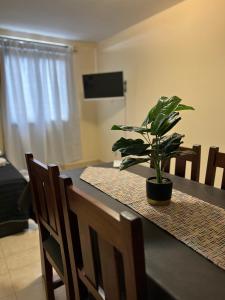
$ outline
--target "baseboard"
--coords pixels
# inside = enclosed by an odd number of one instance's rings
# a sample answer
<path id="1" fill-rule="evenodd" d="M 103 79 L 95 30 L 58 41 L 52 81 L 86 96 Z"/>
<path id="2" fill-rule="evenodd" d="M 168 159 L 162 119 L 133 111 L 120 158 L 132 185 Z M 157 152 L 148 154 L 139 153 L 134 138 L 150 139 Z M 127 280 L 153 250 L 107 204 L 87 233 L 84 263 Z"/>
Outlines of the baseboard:
<path id="1" fill-rule="evenodd" d="M 62 170 L 64 170 L 76 168 L 80 168 L 92 165 L 95 165 L 100 163 L 103 161 L 97 160 L 91 160 L 89 161 L 85 160 L 81 161 L 83 160 L 79 161 L 66 164 L 60 166 Z"/>

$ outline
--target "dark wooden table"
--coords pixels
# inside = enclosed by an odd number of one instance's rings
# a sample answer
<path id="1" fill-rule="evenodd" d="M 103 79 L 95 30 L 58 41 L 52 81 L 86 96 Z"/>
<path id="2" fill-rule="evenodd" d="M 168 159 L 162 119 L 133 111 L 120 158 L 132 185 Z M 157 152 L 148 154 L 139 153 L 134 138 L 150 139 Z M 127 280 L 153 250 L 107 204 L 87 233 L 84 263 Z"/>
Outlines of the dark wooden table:
<path id="1" fill-rule="evenodd" d="M 148 294 L 154 294 L 153 298 L 149 297 L 149 299 L 161 299 L 159 300 L 170 299 L 195 300 L 225 300 L 225 271 L 218 267 L 208 260 L 150 221 L 141 216 L 143 223 L 146 270 L 149 290 Z M 168 174 L 168 177 L 172 179 L 175 189 L 184 192 L 225 209 L 225 191 L 192 181 Z M 135 214 L 139 215 L 131 209 L 87 183 L 79 179 L 83 169 L 67 170 L 64 173 L 71 177 L 74 184 L 82 190 L 106 204 L 118 212 L 125 211 L 131 211 Z M 128 169 L 129 171 L 147 178 L 152 175 L 154 171 L 152 169 L 140 166 L 135 166 Z M 105 167 L 111 167 L 113 164 L 104 164 Z"/>

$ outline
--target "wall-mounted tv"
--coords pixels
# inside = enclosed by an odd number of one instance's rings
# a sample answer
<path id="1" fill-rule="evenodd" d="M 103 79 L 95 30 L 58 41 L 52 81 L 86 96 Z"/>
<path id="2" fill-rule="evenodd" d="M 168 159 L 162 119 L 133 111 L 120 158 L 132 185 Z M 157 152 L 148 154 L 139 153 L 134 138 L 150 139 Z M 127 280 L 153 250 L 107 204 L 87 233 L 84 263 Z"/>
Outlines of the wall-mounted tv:
<path id="1" fill-rule="evenodd" d="M 89 74 L 83 75 L 83 79 L 84 97 L 85 99 L 90 100 L 105 98 L 120 98 L 124 97 L 124 91 L 123 72 L 118 72 L 101 73 L 93 74 Z"/>

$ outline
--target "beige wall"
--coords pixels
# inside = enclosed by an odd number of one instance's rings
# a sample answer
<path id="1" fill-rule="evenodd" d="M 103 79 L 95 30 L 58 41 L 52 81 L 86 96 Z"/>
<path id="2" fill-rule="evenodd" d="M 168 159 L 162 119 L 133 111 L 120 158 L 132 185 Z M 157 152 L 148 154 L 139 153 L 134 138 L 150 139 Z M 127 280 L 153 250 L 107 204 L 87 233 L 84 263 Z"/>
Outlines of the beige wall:
<path id="1" fill-rule="evenodd" d="M 79 103 L 80 117 L 81 142 L 82 148 L 82 161 L 90 161 L 99 159 L 99 145 L 97 127 L 97 107 L 95 102 L 85 102 L 83 98 L 82 78 L 82 74 L 92 73 L 96 71 L 96 48 L 94 44 L 77 43 L 76 46 L 77 52 L 75 56 L 74 64 L 74 68 L 76 71 L 75 75 L 76 87 L 78 103 Z"/>
<path id="2" fill-rule="evenodd" d="M 81 144 L 82 148 L 82 157 L 81 161 L 75 163 L 84 163 L 82 162 L 97 160 L 99 156 L 98 146 L 99 144 L 97 140 L 97 118 L 96 103 L 85 103 L 83 100 L 82 81 L 81 83 L 82 74 L 94 72 L 96 68 L 96 44 L 92 43 L 79 42 L 75 42 L 61 39 L 57 39 L 43 36 L 5 31 L 0 29 L 0 34 L 5 35 L 11 35 L 26 38 L 30 38 L 52 42 L 64 43 L 72 45 L 76 47 L 76 52 L 74 55 L 74 63 L 75 77 L 76 93 L 80 115 Z M 0 128 L 0 150 L 3 146 L 3 141 L 1 138 L 1 126 Z"/>
<path id="3" fill-rule="evenodd" d="M 225 139 L 224 135 L 225 123 L 225 22 L 224 14 L 225 8 L 225 0 L 187 0 L 158 14 L 101 43 L 98 48 L 98 63 L 100 71 L 123 70 L 127 81 L 127 112 L 128 124 L 135 125 L 140 125 L 151 105 L 162 95 L 170 96 L 176 95 L 184 99 L 184 103 L 192 105 L 196 108 L 196 112 L 183 112 L 183 118 L 176 130 L 185 134 L 185 145 L 189 146 L 195 143 L 203 144 L 203 171 L 207 157 L 207 152 L 210 145 L 219 145 L 222 151 L 225 151 Z M 111 145 L 120 134 L 109 131 L 113 123 L 124 123 L 125 107 L 123 102 L 112 101 L 111 103 L 102 102 L 98 104 L 100 146 L 102 159 L 108 161 L 112 159 Z"/>

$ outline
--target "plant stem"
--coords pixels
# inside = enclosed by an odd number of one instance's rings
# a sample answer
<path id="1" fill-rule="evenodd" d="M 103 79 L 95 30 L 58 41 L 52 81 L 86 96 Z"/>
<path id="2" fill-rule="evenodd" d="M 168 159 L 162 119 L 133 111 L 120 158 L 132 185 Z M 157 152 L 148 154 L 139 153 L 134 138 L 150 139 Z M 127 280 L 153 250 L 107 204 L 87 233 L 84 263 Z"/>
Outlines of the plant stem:
<path id="1" fill-rule="evenodd" d="M 155 164 L 156 173 L 157 183 L 162 183 L 161 167 L 160 164 L 159 149 L 159 139 L 157 134 L 156 137 L 156 149 Z"/>
<path id="2" fill-rule="evenodd" d="M 151 140 L 149 135 L 147 131 L 147 135 L 148 139 L 150 145 L 151 144 Z M 147 127 L 147 126 L 146 125 L 146 127 Z"/>
<path id="3" fill-rule="evenodd" d="M 157 183 L 162 183 L 162 179 L 160 165 L 159 161 L 157 158 L 155 166 L 156 172 Z"/>
<path id="4" fill-rule="evenodd" d="M 151 144 L 151 141 L 149 139 L 148 140 L 144 134 L 141 134 L 142 136 L 148 144 Z"/>

